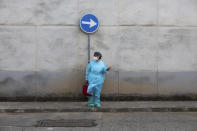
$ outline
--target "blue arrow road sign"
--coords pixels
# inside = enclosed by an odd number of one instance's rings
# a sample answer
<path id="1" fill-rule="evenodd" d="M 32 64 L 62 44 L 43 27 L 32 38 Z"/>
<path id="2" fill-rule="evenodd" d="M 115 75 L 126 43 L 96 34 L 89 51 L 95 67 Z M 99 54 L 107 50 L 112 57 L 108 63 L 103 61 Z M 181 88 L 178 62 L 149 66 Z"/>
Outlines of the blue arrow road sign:
<path id="1" fill-rule="evenodd" d="M 96 16 L 92 14 L 85 14 L 80 20 L 80 28 L 86 33 L 91 33 L 95 32 L 98 28 L 99 26 L 99 22 Z"/>

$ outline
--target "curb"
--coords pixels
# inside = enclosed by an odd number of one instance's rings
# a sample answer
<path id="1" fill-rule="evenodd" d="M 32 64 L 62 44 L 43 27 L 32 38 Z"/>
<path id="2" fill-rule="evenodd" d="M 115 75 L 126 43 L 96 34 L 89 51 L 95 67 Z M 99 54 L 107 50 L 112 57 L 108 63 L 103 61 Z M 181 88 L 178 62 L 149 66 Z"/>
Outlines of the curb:
<path id="1" fill-rule="evenodd" d="M 0 113 L 47 113 L 64 112 L 197 112 L 197 107 L 165 107 L 147 108 L 97 108 L 91 107 L 89 108 L 72 108 L 54 109 L 46 109 L 48 108 L 42 109 L 0 109 Z"/>

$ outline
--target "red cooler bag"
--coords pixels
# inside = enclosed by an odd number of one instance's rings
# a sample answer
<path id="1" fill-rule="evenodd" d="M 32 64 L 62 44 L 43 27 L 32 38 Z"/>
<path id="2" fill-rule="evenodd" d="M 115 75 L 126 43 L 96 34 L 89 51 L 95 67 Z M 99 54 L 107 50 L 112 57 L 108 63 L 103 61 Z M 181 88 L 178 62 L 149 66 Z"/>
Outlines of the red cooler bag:
<path id="1" fill-rule="evenodd" d="M 86 96 L 92 96 L 92 95 L 87 93 L 88 85 L 88 83 L 87 83 L 85 84 L 84 84 L 82 88 L 83 88 L 82 93 Z"/>

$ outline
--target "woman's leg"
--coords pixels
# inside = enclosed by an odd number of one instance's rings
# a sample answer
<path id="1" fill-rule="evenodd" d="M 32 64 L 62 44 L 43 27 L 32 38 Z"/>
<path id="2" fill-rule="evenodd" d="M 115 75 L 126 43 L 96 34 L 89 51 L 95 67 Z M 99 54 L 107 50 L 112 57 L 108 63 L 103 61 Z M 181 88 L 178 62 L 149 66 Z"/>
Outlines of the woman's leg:
<path id="1" fill-rule="evenodd" d="M 94 104 L 94 96 L 92 95 L 93 96 L 89 96 L 88 104 Z"/>
<path id="2" fill-rule="evenodd" d="M 89 96 L 88 104 L 94 104 L 95 98 L 95 91 L 93 87 L 92 89 L 92 94 L 93 92 L 92 96 Z"/>
<path id="3" fill-rule="evenodd" d="M 96 105 L 100 104 L 100 95 L 102 88 L 102 84 L 97 86 L 96 85 L 95 92 L 95 97 L 94 102 Z"/>

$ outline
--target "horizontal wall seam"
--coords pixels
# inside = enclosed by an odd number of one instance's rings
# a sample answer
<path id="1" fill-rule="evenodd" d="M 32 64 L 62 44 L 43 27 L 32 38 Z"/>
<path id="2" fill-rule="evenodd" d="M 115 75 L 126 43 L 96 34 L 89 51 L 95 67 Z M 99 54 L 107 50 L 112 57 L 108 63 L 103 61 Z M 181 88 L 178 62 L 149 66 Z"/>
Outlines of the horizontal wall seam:
<path id="1" fill-rule="evenodd" d="M 187 27 L 197 27 L 197 25 L 100 25 L 100 27 L 108 27 L 106 26 L 111 27 L 122 27 L 120 26 L 125 27 L 129 26 L 134 27 L 183 27 L 181 28 L 185 27 L 189 28 Z M 79 25 L 50 25 L 52 24 L 48 25 L 49 24 L 45 25 L 20 25 L 10 24 L 8 25 L 0 24 L 0 27 L 12 26 L 25 27 L 23 26 L 28 27 L 52 27 L 50 26 L 56 27 L 54 26 L 61 27 L 79 27 Z"/>

